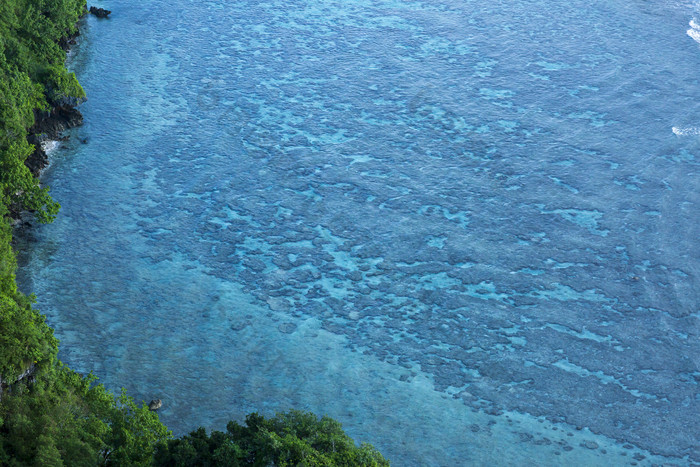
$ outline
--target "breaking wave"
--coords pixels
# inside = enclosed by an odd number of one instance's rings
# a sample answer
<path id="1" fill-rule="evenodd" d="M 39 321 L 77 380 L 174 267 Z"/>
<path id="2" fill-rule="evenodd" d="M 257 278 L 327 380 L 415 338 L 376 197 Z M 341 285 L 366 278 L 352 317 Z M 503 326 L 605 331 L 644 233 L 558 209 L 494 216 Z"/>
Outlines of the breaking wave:
<path id="1" fill-rule="evenodd" d="M 696 21 L 694 17 L 689 23 L 690 27 L 691 28 L 687 30 L 688 37 L 689 36 L 698 43 L 700 44 L 700 26 Z"/>
<path id="2" fill-rule="evenodd" d="M 690 127 L 684 128 L 672 127 L 672 130 L 674 134 L 681 136 L 696 135 L 700 135 L 700 127 Z"/>

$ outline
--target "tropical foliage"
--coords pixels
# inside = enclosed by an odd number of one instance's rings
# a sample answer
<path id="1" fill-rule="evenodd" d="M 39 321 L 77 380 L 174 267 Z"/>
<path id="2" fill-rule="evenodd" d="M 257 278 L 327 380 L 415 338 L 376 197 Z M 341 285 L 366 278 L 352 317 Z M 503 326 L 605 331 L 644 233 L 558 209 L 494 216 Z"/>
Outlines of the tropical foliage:
<path id="1" fill-rule="evenodd" d="M 343 431 L 339 422 L 328 417 L 319 418 L 311 413 L 293 410 L 268 419 L 256 413 L 248 415 L 244 426 L 234 422 L 228 423 L 226 432 L 215 431 L 208 435 L 202 427 L 181 438 L 172 440 L 158 448 L 154 461 L 156 466 L 305 466 L 388 466 L 389 464 L 375 448 L 367 444 L 359 446 Z"/>
<path id="2" fill-rule="evenodd" d="M 167 429 L 145 406 L 139 407 L 123 393 L 118 399 L 95 383 L 93 376 L 83 377 L 64 366 L 57 360 L 58 342 L 42 315 L 32 308 L 33 298 L 23 295 L 17 288 L 15 280 L 15 257 L 11 247 L 11 230 L 8 207 L 33 211 L 41 222 L 50 222 L 59 208 L 23 163 L 34 149 L 27 141 L 28 130 L 34 123 L 36 113 L 75 101 L 85 95 L 73 74 L 64 68 L 65 53 L 58 45 L 60 39 L 70 35 L 85 7 L 85 0 L 1 0 L 0 5 L 0 465 L 36 465 L 49 466 L 72 465 L 150 465 L 155 446 L 171 437 Z"/>
<path id="3" fill-rule="evenodd" d="M 39 219 L 46 222 L 54 218 L 60 206 L 49 197 L 47 189 L 41 187 L 23 162 L 34 149 L 26 140 L 27 130 L 34 122 L 35 111 L 47 109 L 51 105 L 82 98 L 85 94 L 73 73 L 69 73 L 63 65 L 65 54 L 58 44 L 60 39 L 75 32 L 76 24 L 85 7 L 85 0 L 3 0 L 0 4 L 0 196 L 5 204 L 20 209 L 28 209 L 36 212 Z"/>
<path id="4" fill-rule="evenodd" d="M 154 412 L 150 412 L 145 405 L 139 406 L 124 393 L 117 399 L 101 385 L 95 385 L 93 376 L 83 377 L 59 363 L 48 370 L 37 373 L 34 381 L 30 384 L 15 384 L 9 394 L 5 394 L 0 405 L 0 464 L 11 466 L 29 465 L 62 466 L 122 465 L 127 466 L 150 465 L 155 448 L 170 437 L 170 433 Z"/>

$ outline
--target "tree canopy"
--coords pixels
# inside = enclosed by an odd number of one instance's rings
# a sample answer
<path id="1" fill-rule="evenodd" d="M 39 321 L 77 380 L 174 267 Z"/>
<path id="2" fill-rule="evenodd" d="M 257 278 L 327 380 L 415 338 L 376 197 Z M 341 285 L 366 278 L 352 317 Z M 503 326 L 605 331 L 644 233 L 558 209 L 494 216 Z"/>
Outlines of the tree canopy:
<path id="1" fill-rule="evenodd" d="M 156 466 L 282 466 L 368 466 L 376 467 L 389 465 L 388 461 L 371 445 L 363 444 L 359 446 L 344 432 L 340 423 L 328 417 L 319 418 L 312 413 L 293 410 L 268 419 L 254 412 L 246 417 L 245 426 L 232 421 L 228 423 L 226 432 L 213 431 L 209 436 L 202 427 L 181 438 L 171 440 L 157 448 L 154 462 Z"/>
<path id="2" fill-rule="evenodd" d="M 33 151 L 33 147 L 26 141 L 27 130 L 34 122 L 35 111 L 47 109 L 52 105 L 72 99 L 84 98 L 85 94 L 74 74 L 64 68 L 65 53 L 58 45 L 60 39 L 75 32 L 76 24 L 85 7 L 85 0 L 3 0 L 0 4 L 0 196 L 6 205 L 34 211 L 42 222 L 53 220 L 60 206 L 49 196 L 47 188 L 42 188 L 23 162 Z"/>

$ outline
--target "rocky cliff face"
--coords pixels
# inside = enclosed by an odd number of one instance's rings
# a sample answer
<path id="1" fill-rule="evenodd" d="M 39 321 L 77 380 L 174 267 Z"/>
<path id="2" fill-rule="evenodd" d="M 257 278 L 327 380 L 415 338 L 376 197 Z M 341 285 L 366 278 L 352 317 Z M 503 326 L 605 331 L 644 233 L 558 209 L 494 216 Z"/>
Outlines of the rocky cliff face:
<path id="1" fill-rule="evenodd" d="M 4 392 L 8 390 L 11 386 L 16 384 L 24 380 L 32 381 L 36 368 L 35 364 L 31 364 L 26 370 L 13 380 L 5 380 L 0 376 L 0 401 Z"/>
<path id="2" fill-rule="evenodd" d="M 63 132 L 71 128 L 81 125 L 83 122 L 83 115 L 74 107 L 83 101 L 74 98 L 72 102 L 61 103 L 48 112 L 35 112 L 35 123 L 29 131 L 28 142 L 34 145 L 35 151 L 26 159 L 25 164 L 36 177 L 48 164 L 48 158 L 40 143 L 50 140 L 58 140 L 63 139 Z"/>

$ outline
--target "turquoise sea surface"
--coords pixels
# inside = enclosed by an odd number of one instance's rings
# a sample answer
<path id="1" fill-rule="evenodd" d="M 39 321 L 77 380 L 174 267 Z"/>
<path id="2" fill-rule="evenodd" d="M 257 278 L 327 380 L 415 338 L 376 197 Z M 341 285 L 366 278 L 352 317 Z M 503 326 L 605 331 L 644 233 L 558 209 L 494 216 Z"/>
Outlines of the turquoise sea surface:
<path id="1" fill-rule="evenodd" d="M 87 122 L 56 150 L 42 178 L 63 210 L 55 223 L 18 232 L 21 289 L 34 294 L 61 342 L 61 359 L 80 372 L 93 372 L 113 392 L 124 386 L 138 400 L 162 399 L 161 419 L 179 435 L 201 425 L 222 431 L 227 421 L 255 411 L 268 415 L 294 407 L 336 417 L 356 440 L 371 442 L 397 466 L 536 465 L 700 465 L 700 4 L 693 1 L 551 0 L 508 1 L 318 0 L 101 0 L 95 5 L 113 10 L 110 20 L 86 17 L 69 61 L 90 98 L 80 109 Z"/>

